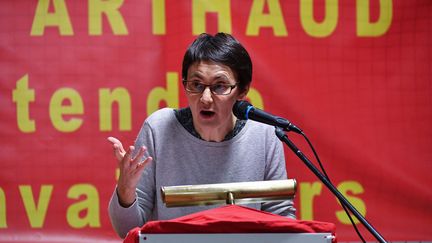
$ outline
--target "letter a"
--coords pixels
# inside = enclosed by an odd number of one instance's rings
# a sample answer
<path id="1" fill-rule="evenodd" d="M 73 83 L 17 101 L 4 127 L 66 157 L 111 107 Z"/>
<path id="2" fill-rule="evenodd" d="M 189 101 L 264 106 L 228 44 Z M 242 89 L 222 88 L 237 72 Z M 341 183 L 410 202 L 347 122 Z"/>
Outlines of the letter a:
<path id="1" fill-rule="evenodd" d="M 35 14 L 30 35 L 33 36 L 40 36 L 44 35 L 45 28 L 51 26 L 59 28 L 60 35 L 65 36 L 73 35 L 73 31 L 69 16 L 66 5 L 64 0 L 52 0 L 54 11 L 53 13 L 49 13 L 50 0 L 39 0 L 38 3 Z"/>

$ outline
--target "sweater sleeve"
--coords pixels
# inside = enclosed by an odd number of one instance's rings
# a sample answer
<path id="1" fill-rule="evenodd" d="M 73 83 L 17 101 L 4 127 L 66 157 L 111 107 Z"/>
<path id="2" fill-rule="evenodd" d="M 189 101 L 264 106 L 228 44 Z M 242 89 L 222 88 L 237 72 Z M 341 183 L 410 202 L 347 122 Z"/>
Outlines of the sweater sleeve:
<path id="1" fill-rule="evenodd" d="M 154 205 L 155 195 L 155 186 L 154 171 L 156 159 L 158 158 L 153 157 L 154 154 L 154 147 L 153 136 L 151 128 L 147 122 L 145 122 L 139 133 L 135 143 L 135 148 L 146 146 L 148 150 L 146 156 L 152 156 L 154 161 L 147 165 L 142 174 L 136 190 L 136 200 L 132 205 L 126 208 L 120 205 L 116 186 L 109 203 L 108 211 L 112 225 L 117 234 L 122 238 L 124 238 L 130 230 L 136 227 L 140 227 L 151 218 Z M 138 149 L 134 150 L 138 152 Z"/>
<path id="2" fill-rule="evenodd" d="M 274 130 L 269 129 L 266 140 L 266 151 L 265 160 L 266 158 L 265 180 L 282 180 L 287 179 L 287 175 L 285 159 L 283 147 L 281 142 L 277 138 L 274 134 Z M 262 210 L 283 216 L 289 217 L 295 219 L 296 215 L 295 214 L 296 210 L 292 199 L 279 202 L 268 202 L 262 204 Z"/>

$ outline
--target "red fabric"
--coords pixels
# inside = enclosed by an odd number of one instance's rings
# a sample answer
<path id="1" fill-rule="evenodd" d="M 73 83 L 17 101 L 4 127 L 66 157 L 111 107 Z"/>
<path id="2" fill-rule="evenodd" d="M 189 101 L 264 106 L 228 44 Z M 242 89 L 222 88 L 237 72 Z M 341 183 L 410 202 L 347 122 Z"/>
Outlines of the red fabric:
<path id="1" fill-rule="evenodd" d="M 141 228 L 137 227 L 129 231 L 123 242 L 124 243 L 139 243 L 139 235 L 140 229 Z"/>
<path id="2" fill-rule="evenodd" d="M 231 205 L 209 210 L 208 210 L 185 216 L 170 220 L 155 221 L 151 221 L 145 224 L 141 229 L 141 233 L 150 233 L 154 234 L 169 233 L 331 233 L 335 235 L 336 226 L 332 223 L 313 221 L 295 220 L 288 218 L 237 205 Z M 134 228 L 128 235 L 124 242 L 136 242 L 131 240 L 137 239 L 136 235 L 138 234 L 139 228 Z"/>

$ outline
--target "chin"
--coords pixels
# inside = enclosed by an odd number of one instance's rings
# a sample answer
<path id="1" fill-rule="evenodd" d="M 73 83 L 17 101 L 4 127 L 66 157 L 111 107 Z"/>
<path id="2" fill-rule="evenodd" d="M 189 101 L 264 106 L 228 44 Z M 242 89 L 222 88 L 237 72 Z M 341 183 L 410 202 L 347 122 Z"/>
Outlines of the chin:
<path id="1" fill-rule="evenodd" d="M 201 119 L 200 120 L 197 124 L 198 126 L 208 129 L 216 128 L 220 126 L 221 122 L 217 121 L 218 120 L 214 120 L 204 119 L 206 120 Z"/>

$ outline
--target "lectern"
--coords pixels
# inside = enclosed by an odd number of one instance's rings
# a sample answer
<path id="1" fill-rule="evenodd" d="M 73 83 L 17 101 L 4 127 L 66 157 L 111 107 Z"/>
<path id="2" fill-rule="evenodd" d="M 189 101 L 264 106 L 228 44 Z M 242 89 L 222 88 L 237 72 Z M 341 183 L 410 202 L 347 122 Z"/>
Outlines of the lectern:
<path id="1" fill-rule="evenodd" d="M 231 234 L 222 233 L 218 234 L 139 234 L 139 243 L 204 243 L 231 243 L 229 242 L 238 243 L 331 243 L 334 237 L 331 233 L 247 233 L 237 234 L 235 233 Z"/>
<path id="2" fill-rule="evenodd" d="M 335 225 L 327 222 L 297 220 L 234 204 L 238 203 L 277 201 L 290 199 L 294 196 L 296 189 L 296 180 L 288 180 L 253 182 L 231 183 L 185 186 L 165 187 L 161 188 L 163 201 L 167 207 L 172 207 L 215 204 L 225 203 L 229 205 L 199 212 L 170 220 L 151 221 L 146 223 L 143 227 L 130 231 L 124 242 L 155 243 L 184 242 L 193 243 L 197 242 L 212 243 L 263 243 L 332 243 L 336 242 L 335 233 Z"/>

